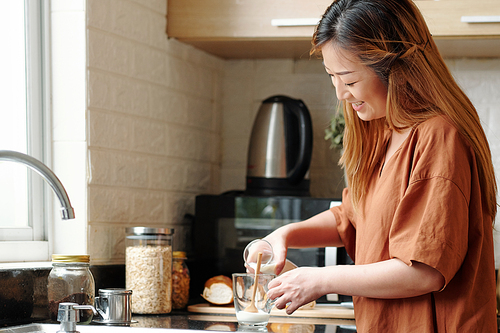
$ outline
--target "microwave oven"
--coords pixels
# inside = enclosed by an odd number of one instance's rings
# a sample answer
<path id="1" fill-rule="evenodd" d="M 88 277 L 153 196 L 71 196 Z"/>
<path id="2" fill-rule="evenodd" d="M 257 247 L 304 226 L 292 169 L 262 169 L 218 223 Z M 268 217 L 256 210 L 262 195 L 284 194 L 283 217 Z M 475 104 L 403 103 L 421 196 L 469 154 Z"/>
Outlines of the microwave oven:
<path id="1" fill-rule="evenodd" d="M 270 197 L 245 195 L 241 192 L 229 192 L 221 195 L 200 195 L 196 196 L 194 223 L 192 229 L 192 253 L 190 254 L 189 267 L 191 274 L 191 288 L 194 294 L 202 294 L 205 280 L 217 275 L 225 275 L 230 277 L 232 273 L 245 272 L 243 253 L 245 246 L 254 239 L 262 238 L 281 226 L 290 223 L 301 221 L 328 209 L 334 205 L 340 204 L 340 199 L 285 196 L 274 196 Z M 344 248 L 310 248 L 306 249 L 288 249 L 287 258 L 298 266 L 312 266 L 321 267 L 327 265 L 352 264 L 352 260 L 348 256 Z M 321 298 L 318 302 L 342 302 L 351 300 L 348 296 L 329 295 Z"/>

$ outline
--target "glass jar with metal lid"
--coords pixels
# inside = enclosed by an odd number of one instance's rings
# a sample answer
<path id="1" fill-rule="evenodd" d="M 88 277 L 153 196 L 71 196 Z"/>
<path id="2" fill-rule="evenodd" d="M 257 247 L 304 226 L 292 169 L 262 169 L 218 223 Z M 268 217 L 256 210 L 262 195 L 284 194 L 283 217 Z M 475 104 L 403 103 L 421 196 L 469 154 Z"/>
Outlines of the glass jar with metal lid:
<path id="1" fill-rule="evenodd" d="M 162 228 L 134 227 L 126 229 L 126 289 L 132 290 L 132 312 L 138 314 L 159 314 L 170 313 L 172 309 L 172 240 L 174 229 Z"/>
<path id="2" fill-rule="evenodd" d="M 52 269 L 49 274 L 48 279 L 47 292 L 49 304 L 49 312 L 51 320 L 57 321 L 59 303 L 68 302 L 77 303 L 81 305 L 94 305 L 95 291 L 95 285 L 94 278 L 89 268 L 90 264 L 90 255 L 64 255 L 54 254 L 52 257 Z M 87 324 L 91 322 L 93 315 L 92 310 L 80 310 L 80 319 L 79 324 Z"/>

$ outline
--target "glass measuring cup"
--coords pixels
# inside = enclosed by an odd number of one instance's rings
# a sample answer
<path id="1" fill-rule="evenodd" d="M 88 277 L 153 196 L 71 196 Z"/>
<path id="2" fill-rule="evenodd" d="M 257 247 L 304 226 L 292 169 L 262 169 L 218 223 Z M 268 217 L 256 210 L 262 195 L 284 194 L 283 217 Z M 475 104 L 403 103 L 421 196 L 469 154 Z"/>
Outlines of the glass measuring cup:
<path id="1" fill-rule="evenodd" d="M 262 251 L 262 259 L 261 263 L 260 272 L 265 273 L 269 273 L 274 274 L 275 272 L 276 262 L 275 264 L 272 245 L 267 241 L 263 239 L 256 239 L 246 245 L 243 255 L 244 262 L 246 267 L 250 269 L 252 272 L 255 271 L 258 253 Z"/>
<path id="2" fill-rule="evenodd" d="M 273 247 L 269 242 L 263 239 L 256 239 L 247 244 L 244 250 L 243 254 L 243 258 L 245 263 L 245 267 L 251 272 L 255 272 L 257 257 L 259 252 L 263 252 L 260 271 L 261 273 L 276 274 L 276 266 L 277 264 L 274 259 Z M 297 268 L 298 267 L 294 263 L 287 259 L 286 260 L 285 265 L 280 275 L 290 270 Z"/>

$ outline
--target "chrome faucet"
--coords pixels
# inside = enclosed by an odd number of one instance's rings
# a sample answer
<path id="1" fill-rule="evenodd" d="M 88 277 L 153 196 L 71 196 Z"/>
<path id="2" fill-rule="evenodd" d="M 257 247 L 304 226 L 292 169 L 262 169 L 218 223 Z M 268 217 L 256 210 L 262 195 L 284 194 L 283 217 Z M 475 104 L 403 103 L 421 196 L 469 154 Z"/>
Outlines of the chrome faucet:
<path id="1" fill-rule="evenodd" d="M 87 309 L 92 310 L 93 314 L 97 314 L 96 309 L 91 305 L 80 305 L 76 303 L 66 302 L 62 302 L 64 303 L 59 303 L 57 319 L 60 323 L 60 330 L 57 331 L 57 333 L 80 333 L 76 329 L 76 323 L 80 321 L 79 311 L 77 310 L 83 309 Z"/>
<path id="2" fill-rule="evenodd" d="M 61 203 L 61 211 L 62 219 L 66 220 L 75 218 L 73 206 L 72 207 L 67 193 L 62 184 L 53 171 L 48 168 L 48 167 L 38 160 L 28 155 L 19 152 L 6 150 L 0 150 L 0 161 L 10 161 L 19 163 L 31 168 L 43 177 L 50 185 Z"/>

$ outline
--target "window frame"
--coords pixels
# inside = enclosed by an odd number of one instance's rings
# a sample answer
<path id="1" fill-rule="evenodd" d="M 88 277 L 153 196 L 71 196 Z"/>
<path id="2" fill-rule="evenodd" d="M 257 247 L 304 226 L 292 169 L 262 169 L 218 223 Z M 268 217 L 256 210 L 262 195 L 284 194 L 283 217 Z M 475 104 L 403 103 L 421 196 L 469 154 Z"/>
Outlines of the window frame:
<path id="1" fill-rule="evenodd" d="M 50 131 L 50 38 L 50 9 L 48 0 L 25 0 L 26 40 L 26 64 L 27 112 L 28 154 L 41 161 L 50 167 L 50 158 L 51 154 L 50 144 L 51 140 Z M 49 260 L 49 229 L 48 222 L 51 217 L 52 197 L 49 187 L 40 175 L 28 168 L 28 204 L 29 210 L 28 214 L 29 226 L 22 228 L 0 228 L 0 262 L 39 261 Z"/>

